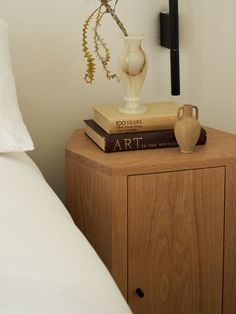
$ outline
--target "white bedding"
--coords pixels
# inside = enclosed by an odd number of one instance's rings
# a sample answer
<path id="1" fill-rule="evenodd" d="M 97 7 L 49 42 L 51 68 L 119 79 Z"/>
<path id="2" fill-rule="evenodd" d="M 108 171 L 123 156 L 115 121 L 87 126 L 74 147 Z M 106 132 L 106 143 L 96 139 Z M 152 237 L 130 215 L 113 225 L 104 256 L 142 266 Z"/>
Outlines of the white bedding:
<path id="1" fill-rule="evenodd" d="M 62 314 L 116 314 L 131 313 L 121 294 L 107 270 L 85 238 L 74 224 L 69 214 L 53 191 L 46 182 L 36 166 L 26 153 L 9 153 L 0 155 L 0 314 L 36 314 L 41 313 Z"/>

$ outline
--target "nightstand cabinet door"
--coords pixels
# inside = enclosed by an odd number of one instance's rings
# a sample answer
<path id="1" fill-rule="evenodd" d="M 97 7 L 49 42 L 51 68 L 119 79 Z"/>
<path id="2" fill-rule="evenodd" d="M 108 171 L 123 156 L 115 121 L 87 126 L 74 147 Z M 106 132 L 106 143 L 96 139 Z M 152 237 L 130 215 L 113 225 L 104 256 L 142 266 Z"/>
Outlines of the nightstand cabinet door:
<path id="1" fill-rule="evenodd" d="M 225 170 L 224 166 L 214 168 L 132 176 L 128 176 L 128 301 L 135 314 L 218 314 L 222 313 L 222 288 L 224 212 L 224 192 Z"/>

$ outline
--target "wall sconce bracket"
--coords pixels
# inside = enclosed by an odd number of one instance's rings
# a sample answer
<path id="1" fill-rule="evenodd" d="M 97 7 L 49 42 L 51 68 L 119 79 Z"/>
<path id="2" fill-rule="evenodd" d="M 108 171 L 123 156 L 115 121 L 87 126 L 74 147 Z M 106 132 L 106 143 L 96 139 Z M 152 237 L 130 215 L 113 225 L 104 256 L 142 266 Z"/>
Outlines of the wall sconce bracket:
<path id="1" fill-rule="evenodd" d="M 180 95 L 180 77 L 179 54 L 179 34 L 178 11 L 178 0 L 169 0 L 169 12 L 160 12 L 160 45 L 166 48 L 170 49 L 170 61 L 171 83 L 171 95 Z"/>
<path id="2" fill-rule="evenodd" d="M 171 49 L 171 41 L 170 24 L 170 17 L 169 13 L 160 12 L 160 45 L 166 48 Z"/>

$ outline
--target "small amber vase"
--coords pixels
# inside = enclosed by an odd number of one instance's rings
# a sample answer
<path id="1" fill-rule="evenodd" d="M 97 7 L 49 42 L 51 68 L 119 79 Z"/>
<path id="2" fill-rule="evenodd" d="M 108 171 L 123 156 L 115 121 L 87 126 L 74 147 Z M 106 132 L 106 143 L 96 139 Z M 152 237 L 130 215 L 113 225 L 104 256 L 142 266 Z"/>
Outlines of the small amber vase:
<path id="1" fill-rule="evenodd" d="M 186 153 L 191 153 L 194 151 L 195 147 L 200 135 L 200 124 L 198 120 L 199 115 L 199 111 L 197 106 L 196 106 L 188 104 L 182 106 L 178 109 L 177 116 L 177 120 L 174 128 L 175 136 L 180 148 L 181 152 Z M 195 110 L 195 115 L 194 113 Z"/>

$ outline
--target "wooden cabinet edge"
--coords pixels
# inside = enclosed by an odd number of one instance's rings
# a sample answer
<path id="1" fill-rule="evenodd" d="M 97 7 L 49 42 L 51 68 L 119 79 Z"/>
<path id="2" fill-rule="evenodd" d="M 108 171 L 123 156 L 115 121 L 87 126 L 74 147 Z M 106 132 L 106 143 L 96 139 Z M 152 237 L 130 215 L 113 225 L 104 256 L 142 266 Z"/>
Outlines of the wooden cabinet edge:
<path id="1" fill-rule="evenodd" d="M 85 156 L 81 155 L 69 150 L 70 149 L 66 149 L 65 154 L 66 159 L 69 159 L 77 161 L 84 165 L 85 165 L 94 169 L 96 169 L 101 172 L 111 176 L 113 174 L 112 172 L 112 168 L 106 166 L 100 163 L 88 158 Z"/>
<path id="2" fill-rule="evenodd" d="M 111 176 L 103 171 L 99 168 L 94 168 L 78 159 L 71 158 L 71 156 L 66 155 L 66 205 L 74 221 L 78 227 L 85 235 L 90 242 L 94 246 L 104 263 L 111 273 L 123 295 L 127 299 L 127 200 L 127 176 Z M 78 216 L 82 219 L 90 214 L 83 211 L 92 211 L 98 219 L 99 226 L 95 227 L 95 232 L 97 239 L 93 239 L 90 233 L 91 225 L 95 224 L 94 217 L 92 221 L 82 222 L 84 229 L 80 228 Z M 90 186 L 92 192 L 89 201 L 86 197 L 80 190 L 78 181 L 84 181 L 84 185 Z M 105 236 L 106 242 L 106 251 L 103 247 L 104 245 L 103 240 Z M 78 209 L 78 203 L 85 203 L 79 207 Z M 89 207 L 94 207 L 89 209 L 87 203 L 91 203 Z M 104 210 L 104 205 L 109 207 Z M 77 176 L 78 170 L 80 173 L 79 177 Z M 101 193 L 105 193 L 102 197 Z M 82 211 L 80 214 L 78 211 Z"/>
<path id="3" fill-rule="evenodd" d="M 121 168 L 117 167 L 111 167 L 100 163 L 90 159 L 85 156 L 79 155 L 66 149 L 66 159 L 76 160 L 85 165 L 101 172 L 110 176 L 118 176 L 116 177 L 135 175 L 140 175 L 152 173 L 158 173 L 174 171 L 179 171 L 210 168 L 225 166 L 229 163 L 236 162 L 236 157 L 222 158 L 210 158 L 206 161 L 202 160 L 192 162 L 191 160 L 189 161 L 183 160 L 177 164 L 173 162 L 160 161 L 155 164 L 154 163 L 142 165 L 129 165 L 126 167 Z M 132 163 L 130 160 L 130 164 Z"/>
<path id="4" fill-rule="evenodd" d="M 127 253 L 127 211 L 128 213 L 127 204 L 127 176 L 120 176 L 118 177 L 113 177 L 112 182 L 113 191 L 112 202 L 112 274 L 117 284 L 125 298 L 127 299 L 127 287 L 128 283 L 127 282 L 128 278 L 127 273 L 128 268 L 127 265 L 128 258 Z"/>
<path id="5" fill-rule="evenodd" d="M 226 168 L 225 194 L 225 206 L 224 229 L 224 258 L 223 281 L 223 314 L 229 314 L 236 313 L 236 226 L 236 166 L 236 162 L 228 162 Z"/>

